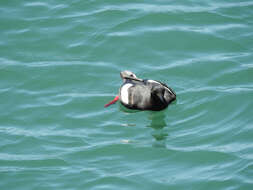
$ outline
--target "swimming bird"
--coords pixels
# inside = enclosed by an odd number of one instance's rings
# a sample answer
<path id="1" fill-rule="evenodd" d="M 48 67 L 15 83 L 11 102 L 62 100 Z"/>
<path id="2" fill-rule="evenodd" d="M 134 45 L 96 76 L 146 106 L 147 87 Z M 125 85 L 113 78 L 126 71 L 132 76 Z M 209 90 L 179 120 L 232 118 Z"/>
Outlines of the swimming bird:
<path id="1" fill-rule="evenodd" d="M 119 90 L 119 95 L 114 98 L 115 99 L 104 106 L 106 107 L 114 103 L 120 99 L 121 104 L 127 108 L 131 109 L 142 110 L 146 110 L 159 111 L 165 109 L 172 101 L 176 100 L 176 95 L 174 91 L 169 87 L 165 84 L 159 81 L 147 79 L 144 80 L 137 77 L 133 72 L 129 71 L 121 71 L 120 75 L 123 81 L 123 83 Z"/>

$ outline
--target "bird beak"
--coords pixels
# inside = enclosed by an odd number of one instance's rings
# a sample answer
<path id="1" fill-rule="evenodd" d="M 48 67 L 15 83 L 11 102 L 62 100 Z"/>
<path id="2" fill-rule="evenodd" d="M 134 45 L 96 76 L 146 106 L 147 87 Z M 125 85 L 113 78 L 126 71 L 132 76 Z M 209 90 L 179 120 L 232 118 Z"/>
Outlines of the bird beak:
<path id="1" fill-rule="evenodd" d="M 107 104 L 104 105 L 104 107 L 107 107 L 117 102 L 119 98 L 118 94 L 114 99 Z"/>

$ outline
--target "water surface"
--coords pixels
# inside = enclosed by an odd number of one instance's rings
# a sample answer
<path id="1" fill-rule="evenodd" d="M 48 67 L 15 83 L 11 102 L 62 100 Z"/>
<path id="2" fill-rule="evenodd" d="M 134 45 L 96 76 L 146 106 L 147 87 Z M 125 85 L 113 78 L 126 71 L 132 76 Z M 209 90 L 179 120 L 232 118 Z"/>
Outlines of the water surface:
<path id="1" fill-rule="evenodd" d="M 53 0 L 35 1 L 14 0 L 0 2 L 0 101 L 0 189 L 88 189 L 92 190 L 105 189 L 165 189 L 212 189 L 230 190 L 234 189 L 251 190 L 253 186 L 253 151 L 252 147 L 253 131 L 252 123 L 253 72 L 253 1 L 197 1 L 193 0 L 181 1 L 95 1 L 82 1 L 78 0 L 61 2 Z M 126 112 L 118 103 L 106 109 L 102 106 L 115 96 L 121 83 L 119 72 L 126 69 L 133 71 L 141 78 L 149 78 L 165 82 L 177 92 L 177 101 L 161 112 Z"/>

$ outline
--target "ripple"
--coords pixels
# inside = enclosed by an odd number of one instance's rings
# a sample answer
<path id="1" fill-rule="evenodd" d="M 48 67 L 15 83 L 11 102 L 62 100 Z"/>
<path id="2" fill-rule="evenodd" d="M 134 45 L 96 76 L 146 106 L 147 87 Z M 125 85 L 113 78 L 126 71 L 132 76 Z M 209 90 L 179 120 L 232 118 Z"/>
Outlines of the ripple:
<path id="1" fill-rule="evenodd" d="M 198 6 L 190 7 L 192 6 L 176 5 L 157 5 L 153 4 L 133 3 L 129 3 L 124 5 L 119 6 L 113 5 L 106 6 L 107 9 L 114 10 L 127 11 L 136 10 L 150 13 L 157 12 L 161 13 L 164 12 L 195 12 L 210 11 L 214 8 L 210 7 Z"/>
<path id="2" fill-rule="evenodd" d="M 133 30 L 132 31 L 128 29 L 128 31 L 122 31 L 112 32 L 107 35 L 110 36 L 129 36 L 142 35 L 146 33 L 150 33 L 150 32 L 155 34 L 156 33 L 172 31 L 190 32 L 194 32 L 206 34 L 213 34 L 217 32 L 223 31 L 240 28 L 241 29 L 248 28 L 248 26 L 244 24 L 229 24 L 223 25 L 225 24 L 217 25 L 195 26 L 189 25 L 188 26 L 184 24 L 185 25 L 180 25 L 160 26 L 156 27 L 152 26 L 148 26 L 137 28 L 136 28 Z"/>
<path id="3" fill-rule="evenodd" d="M 62 130 L 52 130 L 57 126 L 51 126 L 51 128 L 41 129 L 34 130 L 18 128 L 19 127 L 1 126 L 0 131 L 0 132 L 5 134 L 7 135 L 16 136 L 33 137 L 37 138 L 38 137 L 57 136 L 72 137 L 84 137 L 82 136 L 84 135 L 77 131 L 75 132 L 68 129 Z"/>
<path id="4" fill-rule="evenodd" d="M 183 119 L 179 121 L 173 122 L 173 125 L 176 125 L 185 123 L 189 121 L 197 119 L 207 113 L 206 112 L 204 109 L 203 111 L 198 113 L 194 115 L 192 115 Z M 184 132 L 183 135 L 188 135 L 188 133 Z M 198 133 L 196 132 L 195 132 L 193 133 Z"/>
<path id="5" fill-rule="evenodd" d="M 22 155 L 16 155 L 18 154 L 11 155 L 13 154 L 0 153 L 0 158 L 1 160 L 10 161 L 25 161 L 23 160 L 32 161 L 49 161 L 54 158 L 51 157 L 53 156 L 43 155 L 26 155 L 28 154 Z M 59 163 L 65 163 L 59 160 L 61 159 L 55 159 L 54 161 L 58 162 Z"/>
<path id="6" fill-rule="evenodd" d="M 50 6 L 48 3 L 44 2 L 40 2 L 42 1 L 38 2 L 32 2 L 26 3 L 23 5 L 30 7 L 45 7 L 50 8 Z"/>
<path id="7" fill-rule="evenodd" d="M 215 189 L 250 189 L 252 185 L 252 102 L 253 88 L 252 73 L 252 11 L 253 1 L 236 2 L 218 1 L 207 2 L 183 1 L 132 2 L 114 1 L 85 1 L 77 0 L 67 3 L 47 0 L 28 2 L 21 1 L 4 3 L 1 7 L 2 18 L 1 22 L 3 26 L 1 38 L 0 75 L 1 80 L 0 89 L 1 107 L 0 118 L 0 156 L 1 186 L 5 189 L 35 189 L 39 187 L 47 189 L 150 189 L 203 189 L 209 186 Z M 147 112 L 123 112 L 117 104 L 106 109 L 102 106 L 116 94 L 121 83 L 119 71 L 124 69 L 131 70 L 142 78 L 150 78 L 168 83 L 177 93 L 178 99 L 165 110 L 159 113 Z"/>

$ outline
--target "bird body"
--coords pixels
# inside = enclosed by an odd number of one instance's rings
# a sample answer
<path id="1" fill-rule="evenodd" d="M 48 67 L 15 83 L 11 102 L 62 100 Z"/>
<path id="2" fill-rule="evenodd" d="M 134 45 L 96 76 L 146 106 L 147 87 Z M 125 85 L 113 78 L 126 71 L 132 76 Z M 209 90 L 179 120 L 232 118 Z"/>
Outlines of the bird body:
<path id="1" fill-rule="evenodd" d="M 118 99 L 119 99 L 122 105 L 130 109 L 143 110 L 149 110 L 158 111 L 166 108 L 170 103 L 176 99 L 176 95 L 174 91 L 165 84 L 161 82 L 155 80 L 151 80 L 147 79 L 145 80 L 137 78 L 135 74 L 130 71 L 123 71 L 120 73 L 122 80 L 123 78 L 123 83 L 120 88 L 119 91 Z"/>

